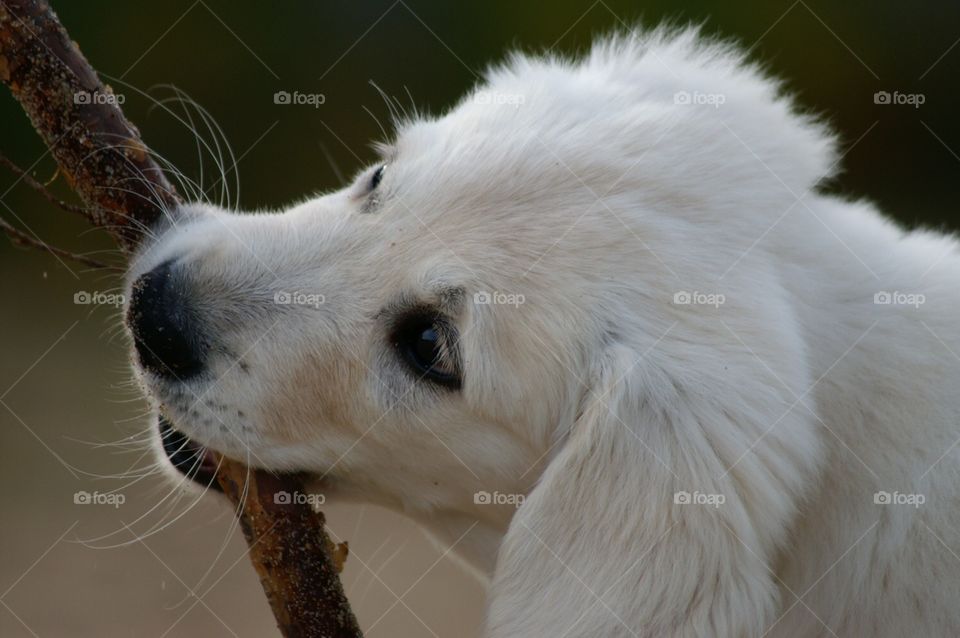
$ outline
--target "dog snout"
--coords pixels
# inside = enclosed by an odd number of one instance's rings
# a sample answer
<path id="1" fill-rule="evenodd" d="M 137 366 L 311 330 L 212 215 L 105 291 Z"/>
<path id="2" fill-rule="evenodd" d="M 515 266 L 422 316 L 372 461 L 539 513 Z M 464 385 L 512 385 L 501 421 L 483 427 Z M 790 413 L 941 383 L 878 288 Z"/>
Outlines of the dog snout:
<path id="1" fill-rule="evenodd" d="M 207 349 L 201 331 L 201 321 L 191 304 L 185 279 L 173 261 L 168 261 L 141 276 L 134 281 L 127 317 L 127 322 L 133 335 L 136 351 L 141 365 L 150 372 L 167 379 L 184 380 L 202 372 Z"/>

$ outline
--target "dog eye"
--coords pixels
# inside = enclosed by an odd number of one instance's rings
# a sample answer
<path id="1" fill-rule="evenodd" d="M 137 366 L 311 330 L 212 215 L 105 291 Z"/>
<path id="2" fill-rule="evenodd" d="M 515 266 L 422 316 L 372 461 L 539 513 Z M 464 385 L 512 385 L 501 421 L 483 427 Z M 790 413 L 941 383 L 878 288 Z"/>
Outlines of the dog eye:
<path id="1" fill-rule="evenodd" d="M 387 165 L 385 164 L 377 168 L 371 177 L 369 183 L 368 190 L 371 191 L 375 190 L 381 182 Z"/>
<path id="2" fill-rule="evenodd" d="M 431 317 L 420 317 L 406 320 L 395 333 L 394 342 L 402 360 L 408 365 L 417 376 L 447 387 L 459 388 L 460 384 L 457 367 L 452 353 L 447 352 L 445 335 L 449 332 Z"/>

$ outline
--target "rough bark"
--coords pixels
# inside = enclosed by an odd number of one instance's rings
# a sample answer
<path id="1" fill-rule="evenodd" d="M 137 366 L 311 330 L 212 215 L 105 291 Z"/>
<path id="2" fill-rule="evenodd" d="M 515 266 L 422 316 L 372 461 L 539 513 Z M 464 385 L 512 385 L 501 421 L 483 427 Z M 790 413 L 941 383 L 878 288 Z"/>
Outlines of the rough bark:
<path id="1" fill-rule="evenodd" d="M 112 96 L 112 89 L 102 83 L 45 0 L 0 0 L 0 80 L 11 89 L 57 162 L 60 171 L 87 206 L 89 221 L 108 230 L 127 252 L 135 248 L 145 229 L 150 228 L 166 211 L 174 209 L 181 200 L 141 140 L 139 131 L 125 118 Z M 283 635 L 288 638 L 317 637 L 355 638 L 361 634 L 338 577 L 347 548 L 333 544 L 325 532 L 323 515 L 315 513 L 308 504 L 276 504 L 274 494 L 304 492 L 298 475 L 275 476 L 267 472 L 250 470 L 235 460 L 223 459 L 217 479 L 235 506 L 250 549 L 250 555 Z"/>
<path id="2" fill-rule="evenodd" d="M 218 480 L 225 493 L 235 502 L 242 502 L 244 514 L 240 520 L 245 535 L 250 544 L 250 555 L 283 635 L 289 637 L 321 636 L 335 638 L 346 638 L 360 635 L 355 619 L 345 599 L 338 575 L 346 558 L 346 545 L 335 545 L 323 531 L 324 517 L 307 506 L 289 502 L 277 502 L 276 494 L 304 493 L 296 476 L 275 476 L 262 471 L 247 485 L 247 468 L 237 463 L 229 463 L 218 472 Z"/>

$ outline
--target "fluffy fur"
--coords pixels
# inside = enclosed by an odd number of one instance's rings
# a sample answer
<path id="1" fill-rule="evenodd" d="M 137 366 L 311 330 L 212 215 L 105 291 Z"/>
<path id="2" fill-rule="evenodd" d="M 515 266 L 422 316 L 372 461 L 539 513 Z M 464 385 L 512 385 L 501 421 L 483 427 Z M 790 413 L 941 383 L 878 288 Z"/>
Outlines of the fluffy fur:
<path id="1" fill-rule="evenodd" d="M 960 583 L 957 440 L 960 435 L 960 260 L 952 237 L 902 231 L 867 204 L 824 195 L 815 187 L 835 171 L 836 141 L 821 123 L 799 112 L 780 87 L 728 45 L 706 42 L 690 30 L 606 38 L 578 61 L 515 55 L 444 116 L 406 120 L 382 151 L 387 167 L 374 190 L 369 168 L 349 187 L 281 211 L 242 216 L 203 205 L 187 206 L 135 262 L 130 281 L 163 261 L 175 260 L 198 318 L 216 335 L 204 376 L 174 383 L 140 371 L 149 392 L 182 432 L 208 446 L 268 468 L 312 471 L 328 495 L 392 506 L 416 519 L 490 581 L 486 637 L 943 636 L 960 634 Z M 441 388 L 410 373 L 389 340 L 392 322 L 409 307 L 428 307 L 455 325 L 463 388 Z M 477 503 L 478 491 L 526 497 L 523 505 Z M 276 303 L 284 292 L 319 295 L 302 303 Z"/>

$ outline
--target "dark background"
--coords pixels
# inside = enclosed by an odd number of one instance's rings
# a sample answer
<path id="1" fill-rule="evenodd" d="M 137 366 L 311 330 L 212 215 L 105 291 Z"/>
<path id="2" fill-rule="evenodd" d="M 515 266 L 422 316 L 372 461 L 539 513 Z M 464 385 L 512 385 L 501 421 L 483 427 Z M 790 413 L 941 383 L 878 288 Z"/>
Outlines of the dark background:
<path id="1" fill-rule="evenodd" d="M 845 141 L 844 171 L 831 190 L 876 201 L 887 213 L 909 226 L 960 227 L 960 130 L 957 80 L 960 75 L 960 2 L 752 2 L 718 3 L 518 1 L 448 2 L 229 2 L 225 0 L 146 2 L 53 2 L 72 37 L 125 102 L 122 107 L 150 145 L 194 181 L 200 177 L 196 135 L 152 102 L 173 96 L 172 83 L 206 109 L 223 131 L 221 138 L 200 127 L 207 144 L 229 142 L 239 162 L 225 161 L 232 202 L 244 209 L 280 207 L 316 192 L 336 188 L 373 155 L 368 144 L 389 128 L 389 109 L 371 82 L 403 104 L 436 114 L 449 106 L 510 48 L 574 53 L 585 49 L 597 33 L 666 21 L 702 23 L 705 32 L 736 39 L 798 95 L 799 103 L 828 117 Z M 75 305 L 77 291 L 111 291 L 117 278 L 0 241 L 0 450 L 0 499 L 5 502 L 0 555 L 0 635 L 132 636 L 165 635 L 268 635 L 273 624 L 221 504 L 202 502 L 185 516 L 140 544 L 124 524 L 144 535 L 154 522 L 170 521 L 194 501 L 190 497 L 136 521 L 168 491 L 155 475 L 137 481 L 95 478 L 148 463 L 116 446 L 98 447 L 139 432 L 148 425 L 126 369 L 126 348 L 114 307 Z M 365 508 L 331 508 L 331 527 L 353 543 L 345 581 L 362 622 L 372 636 L 469 635 L 480 621 L 481 590 L 401 519 Z M 109 258 L 110 242 L 45 202 L 0 169 L 0 217 L 63 248 Z M 54 178 L 56 168 L 17 104 L 0 90 L 0 151 L 43 181 Z M 121 509 L 73 505 L 76 489 L 122 489 L 128 501 Z M 324 94 L 321 107 L 273 104 L 276 91 Z M 923 95 L 922 106 L 875 104 L 877 91 Z M 220 175 L 208 152 L 202 160 L 206 188 Z M 97 550 L 76 542 L 119 530 L 98 545 L 130 544 Z M 222 575 L 227 574 L 193 611 L 178 617 Z M 51 187 L 70 199 L 61 177 Z"/>

